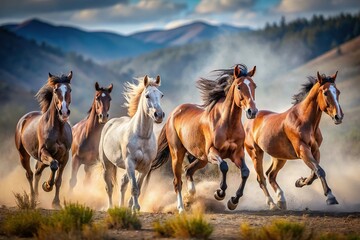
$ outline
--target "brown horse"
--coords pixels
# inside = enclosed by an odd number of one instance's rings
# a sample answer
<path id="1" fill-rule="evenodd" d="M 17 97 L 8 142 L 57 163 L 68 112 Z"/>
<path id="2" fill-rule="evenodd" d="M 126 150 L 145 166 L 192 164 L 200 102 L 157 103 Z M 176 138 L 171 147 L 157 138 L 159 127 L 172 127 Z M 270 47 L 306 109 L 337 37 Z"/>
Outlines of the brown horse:
<path id="1" fill-rule="evenodd" d="M 325 171 L 319 166 L 320 158 L 320 154 L 319 150 L 322 140 L 322 136 L 319 125 L 323 111 L 333 119 L 335 124 L 341 124 L 343 117 L 343 113 L 338 101 L 340 93 L 335 84 L 337 73 L 330 77 L 317 73 L 317 79 L 309 76 L 309 82 L 304 87 L 301 92 L 293 97 L 295 101 L 293 106 L 288 110 L 282 113 L 276 113 L 268 111 L 260 111 L 255 119 L 247 121 L 245 125 L 246 136 L 245 145 L 248 153 L 252 159 L 257 173 L 257 179 L 266 196 L 266 202 L 272 210 L 277 208 L 269 194 L 263 172 L 263 153 L 266 152 L 272 157 L 272 164 L 266 173 L 270 183 L 277 195 L 278 200 L 277 205 L 280 209 L 286 209 L 286 201 L 283 192 L 276 181 L 276 177 L 279 171 L 285 164 L 287 160 L 302 159 L 304 162 L 312 171 L 311 175 L 306 178 L 300 178 L 296 183 L 297 188 L 306 185 L 310 185 L 317 177 L 321 180 L 325 196 L 327 196 L 327 204 L 338 204 L 325 179 Z"/>
<path id="2" fill-rule="evenodd" d="M 70 182 L 70 191 L 72 191 L 77 182 L 77 175 L 80 165 L 84 163 L 84 169 L 86 174 L 84 184 L 89 183 L 91 178 L 91 169 L 97 162 L 99 150 L 99 143 L 102 129 L 108 118 L 111 98 L 110 94 L 113 88 L 112 84 L 105 88 L 99 86 L 98 81 L 95 84 L 95 96 L 87 117 L 72 127 L 73 136 L 72 151 L 72 172 Z"/>
<path id="3" fill-rule="evenodd" d="M 256 86 L 252 78 L 256 70 L 255 66 L 249 73 L 245 65 L 236 65 L 234 69 L 217 70 L 220 74 L 216 80 L 210 80 L 202 78 L 198 82 L 198 87 L 202 93 L 204 105 L 184 104 L 177 107 L 171 114 L 160 134 L 158 141 L 159 148 L 157 156 L 153 162 L 152 167 L 152 171 L 165 163 L 170 158 L 169 153 L 171 154 L 174 177 L 174 187 L 177 194 L 178 205 L 177 206 L 180 213 L 184 210 L 181 193 L 182 187 L 181 175 L 182 171 L 182 165 L 184 157 L 187 152 L 196 158 L 186 169 L 186 175 L 188 183 L 188 190 L 190 194 L 195 194 L 195 187 L 193 181 L 193 175 L 195 171 L 204 167 L 209 162 L 218 164 L 222 173 L 222 180 L 220 184 L 220 188 L 216 191 L 214 196 L 218 201 L 224 199 L 227 187 L 226 180 L 226 174 L 228 170 L 228 166 L 224 159 L 229 158 L 240 169 L 242 176 L 236 195 L 229 200 L 228 206 L 231 210 L 235 209 L 242 194 L 249 172 L 244 160 L 244 142 L 245 134 L 241 121 L 242 109 L 244 109 L 248 118 L 254 118 L 257 112 L 254 100 Z"/>
<path id="4" fill-rule="evenodd" d="M 69 107 L 71 100 L 71 88 L 70 83 L 72 76 L 72 71 L 68 75 L 54 76 L 49 73 L 49 77 L 47 83 L 37 92 L 36 97 L 40 104 L 41 112 L 30 112 L 23 116 L 19 121 L 16 128 L 15 137 L 15 141 L 16 147 L 19 152 L 21 164 L 26 171 L 26 176 L 30 185 L 31 195 L 33 199 L 38 195 L 38 184 L 42 173 L 45 168 L 50 166 L 51 172 L 49 179 L 43 183 L 42 187 L 44 191 L 48 192 L 52 190 L 54 183 L 56 187 L 55 196 L 52 203 L 55 208 L 60 208 L 59 192 L 62 180 L 62 174 L 68 160 L 72 139 L 71 126 L 67 123 L 70 113 Z M 30 166 L 30 156 L 37 160 L 35 168 L 35 185 L 33 188 L 33 173 Z M 58 171 L 55 178 L 55 174 L 58 169 Z"/>

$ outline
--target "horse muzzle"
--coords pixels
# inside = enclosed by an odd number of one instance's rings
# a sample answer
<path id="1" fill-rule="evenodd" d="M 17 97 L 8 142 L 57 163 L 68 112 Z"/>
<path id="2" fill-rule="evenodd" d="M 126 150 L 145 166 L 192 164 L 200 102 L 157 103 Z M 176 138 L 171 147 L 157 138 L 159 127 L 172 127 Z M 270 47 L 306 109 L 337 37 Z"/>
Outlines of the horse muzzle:
<path id="1" fill-rule="evenodd" d="M 159 123 L 158 124 L 162 123 L 163 120 L 165 116 L 165 113 L 162 111 L 155 111 L 154 114 L 154 119 L 155 123 Z"/>
<path id="2" fill-rule="evenodd" d="M 333 118 L 334 123 L 337 125 L 342 123 L 343 115 L 341 116 L 340 117 L 337 113 Z"/>
<path id="3" fill-rule="evenodd" d="M 254 109 L 248 108 L 246 111 L 246 115 L 248 119 L 254 119 L 256 117 L 258 110 L 257 108 L 252 108 Z"/>
<path id="4" fill-rule="evenodd" d="M 98 117 L 99 118 L 98 122 L 101 124 L 105 124 L 108 120 L 109 114 L 99 114 Z"/>

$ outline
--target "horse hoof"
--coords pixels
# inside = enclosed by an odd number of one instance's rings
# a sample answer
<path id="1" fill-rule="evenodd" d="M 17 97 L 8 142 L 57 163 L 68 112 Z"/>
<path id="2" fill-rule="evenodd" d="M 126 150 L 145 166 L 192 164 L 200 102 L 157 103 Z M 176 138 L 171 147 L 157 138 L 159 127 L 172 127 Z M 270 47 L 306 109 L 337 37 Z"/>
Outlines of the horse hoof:
<path id="1" fill-rule="evenodd" d="M 269 209 L 272 211 L 274 211 L 279 210 L 278 206 L 272 203 L 269 205 Z"/>
<path id="2" fill-rule="evenodd" d="M 236 205 L 233 201 L 233 197 L 231 197 L 228 201 L 227 206 L 229 210 L 235 210 L 238 204 L 237 202 Z"/>
<path id="3" fill-rule="evenodd" d="M 335 197 L 331 198 L 330 198 L 326 200 L 326 202 L 328 205 L 332 205 L 339 204 Z"/>
<path id="4" fill-rule="evenodd" d="M 45 182 L 42 184 L 42 187 L 45 192 L 49 192 L 52 191 L 53 188 L 54 187 L 47 184 L 49 183 Z"/>
<path id="5" fill-rule="evenodd" d="M 287 205 L 285 201 L 278 201 L 277 203 L 277 207 L 281 210 L 287 210 Z"/>
<path id="6" fill-rule="evenodd" d="M 53 201 L 52 205 L 53 209 L 57 210 L 61 210 L 62 208 L 59 202 L 55 202 L 55 204 Z"/>
<path id="7" fill-rule="evenodd" d="M 222 190 L 218 189 L 217 189 L 214 194 L 214 198 L 219 201 L 223 200 L 224 199 L 226 194 Z M 223 194 L 220 193 L 223 192 Z"/>
<path id="8" fill-rule="evenodd" d="M 304 178 L 303 177 L 299 178 L 295 183 L 295 186 L 299 188 L 303 187 L 305 185 L 303 184 Z"/>

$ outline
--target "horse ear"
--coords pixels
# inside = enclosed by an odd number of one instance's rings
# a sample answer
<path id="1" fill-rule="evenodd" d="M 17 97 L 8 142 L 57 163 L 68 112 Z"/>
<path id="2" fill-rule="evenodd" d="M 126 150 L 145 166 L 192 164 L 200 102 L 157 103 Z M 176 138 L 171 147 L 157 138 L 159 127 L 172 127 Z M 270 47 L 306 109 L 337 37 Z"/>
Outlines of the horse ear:
<path id="1" fill-rule="evenodd" d="M 144 80 L 144 86 L 147 87 L 148 83 L 148 77 L 149 76 L 145 75 Z"/>
<path id="2" fill-rule="evenodd" d="M 49 72 L 48 74 L 49 78 L 52 78 L 54 76 Z"/>
<path id="3" fill-rule="evenodd" d="M 155 83 L 158 85 L 160 85 L 161 80 L 159 75 L 157 75 Z"/>
<path id="4" fill-rule="evenodd" d="M 112 93 L 111 92 L 113 88 L 113 84 L 111 83 L 107 89 L 108 93 Z"/>
<path id="5" fill-rule="evenodd" d="M 73 73 L 71 70 L 67 77 L 69 81 L 72 79 Z"/>
<path id="6" fill-rule="evenodd" d="M 336 73 L 332 76 L 331 77 L 334 81 L 335 82 L 338 72 L 337 70 Z"/>
<path id="7" fill-rule="evenodd" d="M 323 80 L 320 74 L 319 75 L 319 71 L 317 71 L 317 80 L 320 84 L 321 85 Z"/>
<path id="8" fill-rule="evenodd" d="M 237 78 L 241 73 L 241 71 L 238 65 L 236 65 L 234 69 L 234 77 Z"/>
<path id="9" fill-rule="evenodd" d="M 100 87 L 98 82 L 96 82 L 95 85 L 95 90 L 98 91 L 100 90 Z"/>
<path id="10" fill-rule="evenodd" d="M 251 77 L 253 77 L 256 71 L 256 66 L 254 66 L 252 70 L 249 72 L 248 71 L 248 76 Z"/>

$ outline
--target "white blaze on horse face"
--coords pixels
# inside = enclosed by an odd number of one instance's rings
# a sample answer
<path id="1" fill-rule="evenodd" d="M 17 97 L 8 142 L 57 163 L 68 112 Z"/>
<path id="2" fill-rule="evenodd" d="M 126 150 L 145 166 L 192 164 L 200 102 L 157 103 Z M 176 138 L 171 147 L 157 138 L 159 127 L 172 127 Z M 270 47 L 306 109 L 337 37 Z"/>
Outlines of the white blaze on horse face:
<path id="1" fill-rule="evenodd" d="M 337 99 L 337 93 L 336 89 L 334 85 L 330 85 L 329 89 L 333 97 L 334 101 L 336 105 L 337 113 L 341 114 L 340 113 L 340 106 Z"/>
<path id="2" fill-rule="evenodd" d="M 102 93 L 101 96 L 104 97 L 107 95 L 104 93 Z"/>
<path id="3" fill-rule="evenodd" d="M 244 82 L 247 86 L 252 100 L 254 101 L 254 98 L 253 98 L 251 90 L 250 85 L 251 82 L 247 79 L 245 79 Z"/>
<path id="4" fill-rule="evenodd" d="M 67 90 L 67 86 L 65 85 L 61 85 L 59 89 L 61 90 L 62 96 L 63 97 L 62 106 L 61 110 L 63 115 L 66 115 L 67 113 L 67 108 L 66 104 L 65 95 Z"/>

